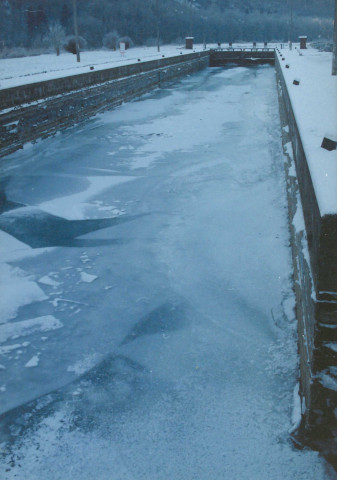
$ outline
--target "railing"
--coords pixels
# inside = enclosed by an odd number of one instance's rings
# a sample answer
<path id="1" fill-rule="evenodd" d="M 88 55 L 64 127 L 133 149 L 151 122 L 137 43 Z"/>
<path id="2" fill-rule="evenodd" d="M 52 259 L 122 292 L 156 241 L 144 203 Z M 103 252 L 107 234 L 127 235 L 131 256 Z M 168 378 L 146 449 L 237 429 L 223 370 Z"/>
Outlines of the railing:
<path id="1" fill-rule="evenodd" d="M 211 51 L 251 51 L 249 52 L 258 51 L 267 51 L 274 52 L 276 48 L 272 47 L 219 47 L 217 48 L 211 49 Z"/>
<path id="2" fill-rule="evenodd" d="M 242 65 L 273 64 L 275 61 L 275 49 L 270 47 L 229 47 L 213 49 L 210 52 L 210 66 L 224 66 L 230 63 L 236 63 Z"/>

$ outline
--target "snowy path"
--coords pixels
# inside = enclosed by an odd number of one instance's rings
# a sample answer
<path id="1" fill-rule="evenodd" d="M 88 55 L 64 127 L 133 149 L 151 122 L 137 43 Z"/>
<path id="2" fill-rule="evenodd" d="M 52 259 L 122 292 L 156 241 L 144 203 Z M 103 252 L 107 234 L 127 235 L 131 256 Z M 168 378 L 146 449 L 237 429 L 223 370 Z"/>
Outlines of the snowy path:
<path id="1" fill-rule="evenodd" d="M 297 353 L 284 185 L 274 69 L 210 69 L 95 118 L 88 123 L 29 147 L 5 160 L 2 169 L 9 209 L 0 215 L 1 282 L 7 290 L 0 306 L 4 315 L 0 323 L 1 384 L 2 430 L 0 441 L 9 451 L 0 464 L 0 478 L 96 480 L 321 480 L 334 477 L 326 472 L 324 463 L 315 452 L 294 450 L 287 434 L 292 425 L 293 392 L 297 381 Z"/>

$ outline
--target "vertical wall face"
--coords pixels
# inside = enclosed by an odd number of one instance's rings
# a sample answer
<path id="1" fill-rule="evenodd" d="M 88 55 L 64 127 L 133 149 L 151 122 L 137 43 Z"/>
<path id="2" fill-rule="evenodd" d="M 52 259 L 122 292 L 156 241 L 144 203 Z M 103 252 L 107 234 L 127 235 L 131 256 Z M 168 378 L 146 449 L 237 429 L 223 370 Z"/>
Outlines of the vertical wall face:
<path id="1" fill-rule="evenodd" d="M 52 134 L 62 129 L 84 120 L 97 113 L 116 106 L 161 85 L 162 82 L 168 81 L 205 68 L 209 65 L 209 52 L 202 52 L 185 55 L 105 70 L 19 87 L 0 91 L 0 100 L 7 109 L 0 112 L 0 157 L 8 154 L 22 147 L 24 143 Z"/>
<path id="2" fill-rule="evenodd" d="M 234 49 L 222 50 L 212 50 L 210 57 L 210 66 L 214 67 L 221 66 L 225 66 L 234 62 L 236 65 L 253 66 L 267 64 L 274 65 L 275 61 L 275 50 L 272 48 L 255 49 L 255 48 L 250 49 L 250 48 L 245 49 L 239 48 Z"/>
<path id="3" fill-rule="evenodd" d="M 298 329 L 301 391 L 303 400 L 302 405 L 302 412 L 311 410 L 312 399 L 311 390 L 313 375 L 315 324 L 315 303 L 312 294 L 315 290 L 308 252 L 307 236 L 304 228 L 301 197 L 298 182 L 295 173 L 295 160 L 303 150 L 300 141 L 296 134 L 296 126 L 289 98 L 284 92 L 285 86 L 282 82 L 281 73 L 277 68 L 279 86 L 280 114 L 282 127 L 289 126 L 289 134 L 284 133 L 288 130 L 283 128 L 284 144 L 289 146 L 291 142 L 293 155 L 289 154 L 289 147 L 285 149 L 287 156 L 285 167 L 287 186 L 288 206 L 294 274 L 294 286 L 296 297 L 296 315 L 298 323 Z M 303 170 L 300 175 L 304 175 Z"/>
<path id="4" fill-rule="evenodd" d="M 289 140 L 292 145 L 296 174 L 291 174 L 291 164 L 286 165 L 291 238 L 293 256 L 299 341 L 300 367 L 303 423 L 298 433 L 300 440 L 319 450 L 325 454 L 331 463 L 337 466 L 336 437 L 337 422 L 335 411 L 337 404 L 337 361 L 336 357 L 337 343 L 337 217 L 333 215 L 321 216 L 305 154 L 278 58 L 276 56 L 276 68 L 279 86 L 281 117 L 284 125 L 289 124 Z M 302 228 L 297 227 L 303 211 L 304 221 Z M 289 156 L 288 162 L 292 162 Z"/>

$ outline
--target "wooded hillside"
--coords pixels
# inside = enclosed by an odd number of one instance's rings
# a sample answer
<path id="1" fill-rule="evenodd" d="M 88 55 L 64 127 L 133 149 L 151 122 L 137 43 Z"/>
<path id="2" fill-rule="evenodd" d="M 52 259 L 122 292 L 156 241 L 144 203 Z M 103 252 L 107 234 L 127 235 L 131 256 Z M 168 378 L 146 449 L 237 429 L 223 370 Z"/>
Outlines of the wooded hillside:
<path id="1" fill-rule="evenodd" d="M 287 41 L 289 37 L 290 10 L 292 1 L 294 18 L 293 41 L 300 35 L 308 35 L 311 40 L 321 37 L 331 38 L 334 0 L 165 0 L 77 0 L 80 34 L 87 43 L 87 48 L 97 48 L 103 45 L 110 47 L 115 44 L 108 39 L 128 36 L 136 44 L 154 44 L 158 22 L 161 41 L 165 43 L 180 42 L 188 35 L 194 35 L 196 42 L 261 41 Z M 71 0 L 0 0 L 0 46 L 39 47 L 50 43 L 50 30 L 56 25 L 61 27 L 59 34 L 65 37 L 73 34 L 73 13 Z"/>

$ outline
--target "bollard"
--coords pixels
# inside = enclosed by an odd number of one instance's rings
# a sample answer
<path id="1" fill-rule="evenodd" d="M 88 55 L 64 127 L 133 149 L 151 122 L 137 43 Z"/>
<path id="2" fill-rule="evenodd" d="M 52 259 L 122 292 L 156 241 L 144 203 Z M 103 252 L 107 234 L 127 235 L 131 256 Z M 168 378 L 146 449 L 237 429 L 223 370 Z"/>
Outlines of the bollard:
<path id="1" fill-rule="evenodd" d="M 331 135 L 329 139 L 326 135 L 323 139 L 321 146 L 321 148 L 323 148 L 329 151 L 332 151 L 337 149 L 337 140 L 335 139 L 331 139 Z"/>
<path id="2" fill-rule="evenodd" d="M 299 37 L 300 43 L 300 49 L 307 49 L 306 42 L 307 44 L 307 36 L 301 36 Z"/>
<path id="3" fill-rule="evenodd" d="M 193 49 L 193 45 L 194 37 L 186 37 L 185 42 L 185 48 L 188 49 L 194 50 Z"/>

